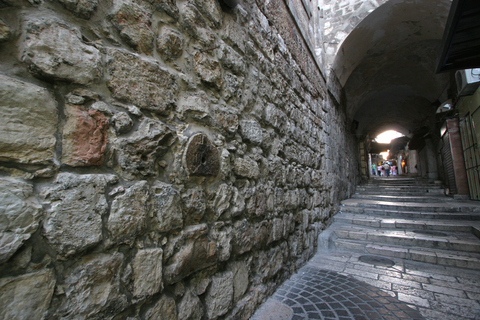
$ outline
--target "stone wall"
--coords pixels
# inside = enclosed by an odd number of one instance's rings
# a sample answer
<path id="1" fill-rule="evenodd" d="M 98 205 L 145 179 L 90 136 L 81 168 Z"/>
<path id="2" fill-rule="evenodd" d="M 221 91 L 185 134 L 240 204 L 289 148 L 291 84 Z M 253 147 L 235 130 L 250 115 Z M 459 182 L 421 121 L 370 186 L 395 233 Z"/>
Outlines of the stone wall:
<path id="1" fill-rule="evenodd" d="M 234 9 L 223 7 L 215 0 L 176 1 L 172 0 L 1 0 L 0 5 L 0 275 L 0 319 L 248 319 L 255 309 L 287 278 L 313 255 L 319 235 L 343 198 L 350 196 L 359 177 L 355 139 L 345 131 L 346 116 L 328 92 L 323 78 L 282 0 L 242 2 Z"/>

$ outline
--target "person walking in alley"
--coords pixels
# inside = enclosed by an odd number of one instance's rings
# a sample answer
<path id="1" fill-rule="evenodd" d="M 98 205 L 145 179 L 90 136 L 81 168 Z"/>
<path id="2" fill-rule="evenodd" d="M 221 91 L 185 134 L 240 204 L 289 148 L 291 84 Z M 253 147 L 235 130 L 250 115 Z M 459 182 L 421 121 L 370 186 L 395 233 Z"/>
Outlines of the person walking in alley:
<path id="1" fill-rule="evenodd" d="M 374 175 L 375 177 L 377 170 L 376 169 L 376 165 L 374 164 L 372 164 L 372 175 Z"/>
<path id="2" fill-rule="evenodd" d="M 390 164 L 389 166 L 388 162 L 385 161 L 383 165 L 383 168 L 387 177 L 389 177 L 390 173 Z"/>

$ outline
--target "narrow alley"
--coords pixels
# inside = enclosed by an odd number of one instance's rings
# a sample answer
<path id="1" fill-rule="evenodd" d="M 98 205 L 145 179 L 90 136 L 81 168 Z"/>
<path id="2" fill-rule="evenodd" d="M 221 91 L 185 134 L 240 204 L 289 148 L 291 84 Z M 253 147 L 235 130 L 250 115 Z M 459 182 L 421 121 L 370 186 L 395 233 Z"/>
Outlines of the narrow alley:
<path id="1" fill-rule="evenodd" d="M 357 187 L 357 192 L 353 197 L 342 202 L 340 213 L 335 216 L 334 221 L 320 236 L 318 253 L 297 274 L 283 284 L 269 300 L 257 312 L 251 320 L 290 319 L 434 319 L 442 320 L 480 319 L 480 241 L 477 237 L 480 233 L 480 204 L 472 201 L 458 201 L 444 195 L 440 184 L 417 178 L 391 177 L 370 179 L 368 183 Z"/>

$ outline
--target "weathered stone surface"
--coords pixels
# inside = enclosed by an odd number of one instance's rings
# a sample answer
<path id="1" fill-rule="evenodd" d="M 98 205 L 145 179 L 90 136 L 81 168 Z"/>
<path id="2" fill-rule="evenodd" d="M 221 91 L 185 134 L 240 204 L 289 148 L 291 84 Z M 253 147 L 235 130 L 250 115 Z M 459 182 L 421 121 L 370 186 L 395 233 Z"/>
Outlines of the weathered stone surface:
<path id="1" fill-rule="evenodd" d="M 53 97 L 46 89 L 2 75 L 0 75 L 0 95 L 2 98 L 0 104 L 0 161 L 12 161 L 20 163 L 39 164 L 49 164 L 53 162 L 54 154 L 56 126 L 58 121 L 57 106 Z"/>
<path id="2" fill-rule="evenodd" d="M 167 261 L 167 265 L 164 269 L 164 278 L 167 283 L 174 283 L 184 278 L 197 271 L 213 265 L 217 262 L 217 252 L 215 242 L 210 242 L 207 236 L 208 230 L 206 225 L 195 226 L 184 228 L 184 234 L 173 240 L 172 243 L 175 243 L 179 247 L 177 252 Z"/>
<path id="3" fill-rule="evenodd" d="M 249 282 L 249 275 L 247 267 L 245 262 L 241 261 L 236 261 L 229 264 L 229 268 L 233 274 L 233 290 L 234 288 L 233 302 L 236 304 L 242 297 L 245 293 L 248 288 Z"/>
<path id="4" fill-rule="evenodd" d="M 252 249 L 255 242 L 255 230 L 249 224 L 247 220 L 243 220 L 235 222 L 233 230 L 233 250 L 235 254 L 239 255 L 249 251 Z"/>
<path id="5" fill-rule="evenodd" d="M 206 134 L 201 133 L 197 133 L 190 138 L 185 151 L 185 163 L 190 175 L 205 176 L 217 176 L 220 169 L 219 157 L 217 149 L 210 140 Z"/>
<path id="6" fill-rule="evenodd" d="M 45 200 L 50 206 L 45 219 L 43 227 L 45 236 L 58 253 L 64 256 L 70 256 L 80 252 L 100 242 L 102 238 L 102 217 L 107 211 L 108 206 L 104 195 L 107 184 L 113 178 L 103 175 L 92 174 L 84 175 L 76 175 L 69 173 L 60 173 L 55 182 L 55 186 L 43 188 L 41 193 Z"/>
<path id="7" fill-rule="evenodd" d="M 236 52 L 233 48 L 224 45 L 220 51 L 220 60 L 224 68 L 231 70 L 234 74 L 239 75 L 244 75 L 246 69 L 245 62 L 241 55 Z"/>
<path id="8" fill-rule="evenodd" d="M 238 89 L 240 88 L 240 82 L 237 76 L 234 75 L 229 72 L 225 71 L 223 74 L 223 87 L 222 94 L 223 98 L 227 101 L 232 98 L 238 96 L 236 97 L 240 97 L 242 93 L 242 90 Z"/>
<path id="9" fill-rule="evenodd" d="M 212 229 L 210 235 L 212 239 L 216 242 L 218 254 L 218 261 L 228 261 L 231 255 L 232 247 L 231 240 L 232 242 L 232 228 L 229 226 L 225 226 L 224 222 L 217 222 Z"/>
<path id="10" fill-rule="evenodd" d="M 267 221 L 262 221 L 256 225 L 255 236 L 255 247 L 260 248 L 258 249 L 266 247 L 267 244 L 270 238 L 271 230 L 271 225 L 272 224 Z"/>
<path id="11" fill-rule="evenodd" d="M 145 118 L 140 124 L 136 131 L 127 138 L 123 138 L 119 139 L 117 144 L 118 162 L 121 168 L 129 179 L 139 175 L 144 176 L 157 175 L 156 163 L 163 154 L 167 152 L 169 148 L 174 141 L 174 133 L 161 121 Z"/>
<path id="12" fill-rule="evenodd" d="M 43 314 L 49 306 L 54 291 L 56 279 L 53 270 L 45 270 L 37 272 L 23 275 L 16 277 L 8 277 L 0 279 L 0 319 L 27 319 L 38 320 L 43 319 Z"/>
<path id="13" fill-rule="evenodd" d="M 188 290 L 183 297 L 178 306 L 178 318 L 184 320 L 201 320 L 203 316 L 204 311 L 203 306 L 198 296 L 193 293 L 189 290 Z"/>
<path id="14" fill-rule="evenodd" d="M 179 117 L 183 120 L 194 120 L 208 125 L 211 119 L 210 102 L 208 97 L 204 91 L 198 91 L 193 94 L 191 93 L 187 94 L 180 99 L 178 103 L 177 110 Z"/>
<path id="15" fill-rule="evenodd" d="M 156 218 L 157 224 L 154 228 L 161 232 L 165 232 L 183 227 L 183 213 L 181 205 L 181 198 L 177 190 L 172 185 L 160 182 L 157 182 L 151 187 L 152 213 Z"/>
<path id="16" fill-rule="evenodd" d="M 132 262 L 134 277 L 134 290 L 133 295 L 137 298 L 143 298 L 155 294 L 163 289 L 162 274 L 162 265 L 163 251 L 159 248 L 152 249 L 139 250 L 135 256 Z"/>
<path id="17" fill-rule="evenodd" d="M 113 5 L 112 22 L 119 31 L 121 36 L 127 43 L 140 52 L 145 53 L 150 53 L 152 49 L 154 35 L 151 26 L 150 14 L 145 8 L 130 0 L 114 0 Z"/>
<path id="18" fill-rule="evenodd" d="M 159 31 L 157 39 L 157 50 L 162 56 L 165 60 L 169 61 L 174 60 L 180 57 L 183 53 L 183 39 L 182 35 L 178 32 L 170 28 L 166 27 L 162 27 Z"/>
<path id="19" fill-rule="evenodd" d="M 274 127 L 282 131 L 285 130 L 286 120 L 287 122 L 287 117 L 285 113 L 274 106 L 276 105 L 271 104 L 267 104 L 267 106 L 265 110 L 265 121 L 270 124 Z"/>
<path id="20" fill-rule="evenodd" d="M 62 163 L 72 166 L 77 166 L 102 165 L 104 160 L 104 155 L 106 150 L 108 121 L 102 113 L 96 110 L 91 110 L 87 111 L 83 106 L 67 104 L 65 110 L 67 120 L 63 130 L 62 153 Z"/>
<path id="21" fill-rule="evenodd" d="M 222 15 L 222 10 L 217 0 L 195 0 L 194 2 L 195 4 L 200 10 L 204 15 L 204 16 L 208 18 L 207 23 L 212 27 L 219 27 L 221 23 Z"/>
<path id="22" fill-rule="evenodd" d="M 113 254 L 95 254 L 83 257 L 78 264 L 65 280 L 63 285 L 65 288 L 65 299 L 59 309 L 62 319 L 79 319 L 83 318 L 98 319 L 112 319 L 114 315 L 125 308 L 127 304 L 125 295 L 120 292 L 120 268 L 124 258 L 123 254 L 117 252 Z"/>
<path id="23" fill-rule="evenodd" d="M 222 129 L 226 134 L 232 135 L 236 133 L 237 131 L 239 122 L 237 113 L 234 110 L 225 108 L 218 108 L 215 112 L 216 120 L 218 124 L 218 127 Z"/>
<path id="24" fill-rule="evenodd" d="M 119 134 L 124 133 L 125 133 L 131 130 L 133 126 L 133 122 L 129 115 L 127 113 L 123 112 L 119 112 L 114 115 L 111 119 L 115 127 L 115 129 Z"/>
<path id="25" fill-rule="evenodd" d="M 0 42 L 2 42 L 8 40 L 10 36 L 10 29 L 8 25 L 2 20 L 0 18 Z"/>
<path id="26" fill-rule="evenodd" d="M 175 77 L 167 70 L 162 68 L 157 61 L 146 59 L 130 53 L 116 49 L 107 49 L 107 58 L 108 74 L 107 85 L 115 98 L 134 104 L 141 108 L 153 111 L 162 115 L 167 115 L 170 111 L 171 107 L 175 104 L 177 92 L 177 82 Z"/>
<path id="27" fill-rule="evenodd" d="M 146 0 L 150 3 L 151 3 L 156 10 L 162 10 L 176 20 L 178 20 L 179 16 L 179 10 L 177 6 L 176 5 L 176 1 L 174 0 Z"/>
<path id="28" fill-rule="evenodd" d="M 232 304 L 233 296 L 233 273 L 230 271 L 215 275 L 212 279 L 212 283 L 207 293 L 205 298 L 206 308 L 206 312 L 209 318 L 210 319 L 214 319 L 227 313 Z"/>
<path id="29" fill-rule="evenodd" d="M 125 190 L 124 194 L 116 197 L 111 204 L 111 212 L 107 222 L 107 228 L 115 242 L 124 242 L 131 245 L 135 239 L 136 235 L 142 232 L 146 226 L 147 212 L 147 202 L 149 195 L 149 187 L 146 181 L 140 181 Z"/>
<path id="30" fill-rule="evenodd" d="M 216 40 L 213 32 L 211 31 L 202 15 L 198 10 L 193 4 L 187 4 L 184 8 L 181 14 L 181 23 L 184 30 L 190 37 L 199 41 L 199 43 L 206 47 L 210 48 L 214 46 Z"/>
<path id="31" fill-rule="evenodd" d="M 263 140 L 263 133 L 262 129 L 260 125 L 257 121 L 253 120 L 244 120 L 240 121 L 240 132 L 243 138 L 257 145 L 261 144 Z"/>
<path id="32" fill-rule="evenodd" d="M 272 233 L 270 239 L 270 241 L 276 241 L 280 240 L 283 237 L 284 231 L 283 219 L 276 218 L 274 220 L 273 218 Z"/>
<path id="33" fill-rule="evenodd" d="M 59 1 L 64 7 L 78 16 L 85 19 L 90 19 L 90 18 L 93 14 L 98 4 L 98 0 L 59 0 Z"/>
<path id="34" fill-rule="evenodd" d="M 194 65 L 196 73 L 200 77 L 202 81 L 214 87 L 219 90 L 222 88 L 223 80 L 221 67 L 219 62 L 209 57 L 205 54 L 197 51 L 194 56 Z"/>
<path id="35" fill-rule="evenodd" d="M 206 201 L 204 192 L 198 188 L 193 188 L 195 189 L 190 189 L 182 195 L 183 206 L 185 215 L 185 225 L 193 225 L 198 224 L 203 217 L 205 213 L 206 205 Z"/>
<path id="36" fill-rule="evenodd" d="M 33 194 L 33 186 L 22 181 L 10 178 L 0 178 L 0 263 L 4 263 L 18 250 L 25 240 L 29 239 L 32 234 L 38 229 L 39 222 L 43 215 L 43 210 L 40 204 Z"/>
<path id="37" fill-rule="evenodd" d="M 159 319 L 166 320 L 175 320 L 179 319 L 183 320 L 185 318 L 177 317 L 177 309 L 175 301 L 173 298 L 165 295 L 162 295 L 158 302 L 150 309 L 146 312 L 145 317 L 146 320 L 155 320 Z"/>
<path id="38" fill-rule="evenodd" d="M 218 188 L 215 193 L 216 194 L 212 205 L 213 205 L 213 210 L 215 214 L 215 218 L 217 219 L 230 208 L 230 201 L 232 197 L 233 193 L 232 187 L 226 184 L 221 184 Z"/>
<path id="39" fill-rule="evenodd" d="M 241 177 L 257 179 L 260 174 L 260 170 L 258 165 L 256 161 L 247 157 L 243 157 L 245 158 L 236 158 L 234 162 L 234 167 L 233 169 L 235 174 Z"/>
<path id="40" fill-rule="evenodd" d="M 73 82 L 81 84 L 87 84 L 99 78 L 102 74 L 101 57 L 100 51 L 93 46 L 83 43 L 80 32 L 62 22 L 54 20 L 34 20 L 27 22 L 22 57 L 23 61 L 27 63 L 30 69 L 34 74 L 56 80 L 61 80 Z"/>

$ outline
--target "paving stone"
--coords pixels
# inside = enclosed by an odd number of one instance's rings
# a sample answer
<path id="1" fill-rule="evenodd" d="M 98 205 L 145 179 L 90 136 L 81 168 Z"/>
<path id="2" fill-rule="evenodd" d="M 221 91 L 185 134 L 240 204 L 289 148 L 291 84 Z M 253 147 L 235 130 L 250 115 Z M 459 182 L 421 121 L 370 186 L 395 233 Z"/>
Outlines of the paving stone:
<path id="1" fill-rule="evenodd" d="M 278 307 L 278 302 L 291 308 L 293 314 L 291 319 L 299 318 L 312 319 L 389 319 L 385 316 L 395 316 L 394 312 L 401 313 L 409 319 L 422 319 L 420 313 L 415 310 L 411 310 L 415 316 L 411 317 L 402 310 L 409 309 L 404 303 L 397 299 L 389 297 L 389 300 L 385 300 L 385 293 L 375 287 L 350 277 L 334 272 L 316 268 L 309 265 L 299 270 L 298 274 L 286 282 L 262 307 L 250 320 L 259 320 L 272 319 L 265 316 L 270 305 L 271 312 L 276 312 L 273 308 Z M 305 286 L 301 283 L 314 281 L 317 285 L 313 287 Z M 344 290 L 338 283 L 344 284 Z M 345 297 L 350 297 L 348 301 Z"/>

